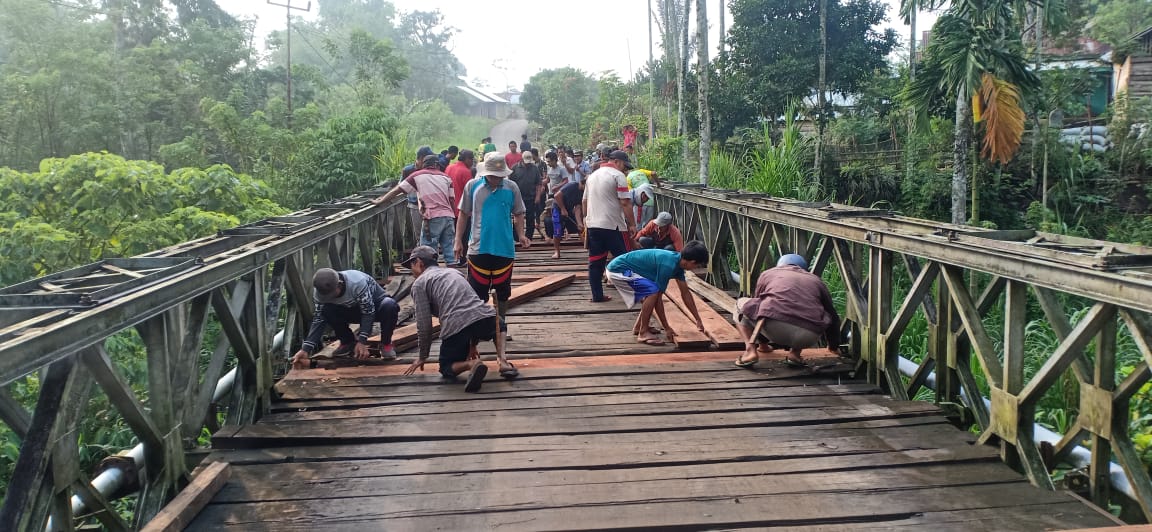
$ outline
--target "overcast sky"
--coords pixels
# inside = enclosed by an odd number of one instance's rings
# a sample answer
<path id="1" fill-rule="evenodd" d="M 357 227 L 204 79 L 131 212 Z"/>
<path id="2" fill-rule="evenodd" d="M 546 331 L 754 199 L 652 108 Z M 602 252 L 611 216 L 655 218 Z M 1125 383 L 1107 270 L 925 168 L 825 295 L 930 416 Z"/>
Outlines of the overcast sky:
<path id="1" fill-rule="evenodd" d="M 648 56 L 647 0 L 578 0 L 538 2 L 514 0 L 392 0 L 402 11 L 439 9 L 444 15 L 446 24 L 460 30 L 453 39 L 452 48 L 466 68 L 468 80 L 478 79 L 494 91 L 508 86 L 521 88 L 533 74 L 543 69 L 570 66 L 595 74 L 605 71 L 614 71 L 623 79 L 630 79 L 630 73 L 642 67 Z M 217 0 L 222 8 L 235 15 L 247 18 L 257 17 L 257 42 L 270 31 L 282 29 L 285 23 L 284 8 L 268 5 L 265 0 Z M 710 29 L 709 45 L 713 55 L 717 52 L 720 0 L 708 0 Z M 885 0 L 890 6 L 888 27 L 895 28 L 906 43 L 908 29 L 896 20 L 897 0 Z M 314 0 L 311 12 L 294 11 L 294 15 L 315 18 L 319 0 Z M 927 14 L 920 17 L 919 29 L 927 29 L 935 17 Z M 660 56 L 659 32 L 654 26 L 655 40 L 654 55 Z M 306 6 L 309 0 L 292 0 L 293 5 Z M 732 23 L 730 13 L 725 23 Z"/>

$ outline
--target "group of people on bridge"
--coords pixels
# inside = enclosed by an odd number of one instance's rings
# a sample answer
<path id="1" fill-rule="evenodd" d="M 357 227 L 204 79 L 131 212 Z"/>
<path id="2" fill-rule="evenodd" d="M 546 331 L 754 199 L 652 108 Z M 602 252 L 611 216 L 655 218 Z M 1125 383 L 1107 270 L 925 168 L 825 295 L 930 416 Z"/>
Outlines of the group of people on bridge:
<path id="1" fill-rule="evenodd" d="M 480 341 L 495 341 L 500 375 L 509 379 L 520 373 L 506 357 L 507 313 L 517 249 L 529 249 L 535 236 L 552 241 L 556 259 L 564 236 L 581 239 L 588 254 L 588 276 L 592 303 L 612 301 L 604 291 L 605 280 L 616 288 L 627 308 L 641 307 L 633 328 L 637 342 L 658 346 L 677 337 L 664 310 L 663 294 L 675 280 L 688 313 L 701 333 L 707 333 L 684 275 L 686 271 L 708 267 L 710 252 L 701 241 L 685 242 L 670 213 L 654 213 L 654 187 L 662 186 L 657 173 L 633 167 L 630 152 L 598 145 L 590 162 L 584 160 L 582 151 L 560 146 L 546 150 L 541 163 L 537 151 L 523 136 L 521 144 L 511 140 L 503 154 L 484 138 L 479 164 L 475 152 L 452 147 L 437 156 L 429 146 L 418 149 L 416 162 L 405 168 L 399 184 L 373 201 L 377 206 L 406 195 L 420 242 L 402 263 L 415 279 L 411 289 L 418 334 L 418 356 L 404 374 L 422 370 L 432 348 L 434 317 L 439 319 L 440 337 L 439 370 L 444 379 L 453 380 L 468 372 L 465 391 L 478 392 L 488 371 L 477 350 Z M 839 344 L 839 320 L 824 282 L 806 270 L 799 255 L 788 255 L 760 277 L 754 297 L 741 305 L 739 327 L 748 348 L 735 364 L 745 368 L 757 363 L 758 352 L 776 345 L 790 346 L 789 361 L 801 364 L 800 349 L 816 344 L 823 335 L 832 350 Z M 313 275 L 315 317 L 299 351 L 293 356 L 293 368 L 307 368 L 329 326 L 340 342 L 333 355 L 369 358 L 368 339 L 375 323 L 380 323 L 380 356 L 397 358 L 392 342 L 400 307 L 369 273 L 322 268 Z M 496 295 L 494 308 L 487 303 L 492 292 Z M 661 328 L 650 326 L 654 313 Z M 354 335 L 350 324 L 360 325 Z"/>

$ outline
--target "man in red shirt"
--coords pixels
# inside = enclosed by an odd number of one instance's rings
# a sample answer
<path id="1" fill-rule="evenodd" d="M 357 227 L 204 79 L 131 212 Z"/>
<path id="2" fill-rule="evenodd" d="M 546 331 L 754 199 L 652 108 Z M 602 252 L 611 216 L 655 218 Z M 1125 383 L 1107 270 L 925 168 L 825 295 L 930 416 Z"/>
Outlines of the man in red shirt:
<path id="1" fill-rule="evenodd" d="M 522 154 L 517 151 L 518 147 L 516 141 L 509 141 L 508 145 L 509 153 L 504 156 L 507 167 L 510 168 L 514 166 L 522 160 Z"/>
<path id="2" fill-rule="evenodd" d="M 472 173 L 471 169 L 474 162 L 474 151 L 465 149 L 460 152 L 457 161 L 449 165 L 445 173 L 451 178 L 454 193 L 456 201 L 453 205 L 454 216 L 458 217 L 459 201 L 463 195 L 465 184 L 472 179 Z"/>

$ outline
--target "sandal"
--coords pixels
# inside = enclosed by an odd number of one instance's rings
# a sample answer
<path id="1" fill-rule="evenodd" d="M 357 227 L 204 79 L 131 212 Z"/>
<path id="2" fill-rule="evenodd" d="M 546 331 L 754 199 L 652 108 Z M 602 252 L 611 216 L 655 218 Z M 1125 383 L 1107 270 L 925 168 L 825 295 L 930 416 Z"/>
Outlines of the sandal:
<path id="1" fill-rule="evenodd" d="M 793 358 L 789 357 L 783 360 L 784 365 L 795 368 L 809 368 L 802 358 L 799 360 L 791 359 Z"/>
<path id="2" fill-rule="evenodd" d="M 472 372 L 467 380 L 464 391 L 468 393 L 477 393 L 480 389 L 487 374 L 488 370 L 487 365 L 479 364 L 474 369 L 473 367 Z"/>
<path id="3" fill-rule="evenodd" d="M 506 379 L 511 379 L 515 378 L 519 376 L 519 372 L 513 364 L 510 361 L 508 364 L 508 368 L 500 369 L 499 372 L 500 376 Z"/>
<path id="4" fill-rule="evenodd" d="M 649 338 L 645 339 L 638 339 L 637 342 L 651 346 L 662 346 L 666 345 L 665 341 L 659 338 Z"/>
<path id="5" fill-rule="evenodd" d="M 607 302 L 613 300 L 612 296 L 605 294 L 602 298 L 598 300 L 594 298 L 590 300 L 590 302 L 597 303 Z"/>
<path id="6" fill-rule="evenodd" d="M 755 366 L 759 361 L 758 359 L 750 361 L 743 361 L 743 355 L 742 355 L 735 360 L 735 366 L 742 368 L 751 368 Z"/>

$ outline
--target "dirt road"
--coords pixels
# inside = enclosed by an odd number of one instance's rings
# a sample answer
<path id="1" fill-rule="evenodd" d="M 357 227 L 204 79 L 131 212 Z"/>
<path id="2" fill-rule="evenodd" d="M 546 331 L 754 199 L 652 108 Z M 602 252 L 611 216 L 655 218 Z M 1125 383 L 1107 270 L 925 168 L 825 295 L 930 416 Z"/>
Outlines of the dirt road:
<path id="1" fill-rule="evenodd" d="M 491 137 L 498 150 L 502 152 L 507 151 L 507 146 L 508 142 L 514 140 L 519 144 L 521 140 L 521 135 L 527 133 L 528 127 L 528 121 L 524 119 L 510 119 L 493 126 L 490 132 Z"/>

